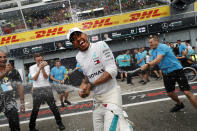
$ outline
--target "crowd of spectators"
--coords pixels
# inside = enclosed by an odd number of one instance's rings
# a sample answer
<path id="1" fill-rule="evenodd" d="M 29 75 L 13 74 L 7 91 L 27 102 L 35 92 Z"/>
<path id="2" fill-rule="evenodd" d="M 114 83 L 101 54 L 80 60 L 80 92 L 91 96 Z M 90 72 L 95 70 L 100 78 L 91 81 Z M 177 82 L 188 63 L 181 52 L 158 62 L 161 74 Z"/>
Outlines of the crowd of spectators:
<path id="1" fill-rule="evenodd" d="M 71 22 L 72 16 L 71 18 L 71 14 L 69 8 L 65 7 L 63 8 L 47 11 L 45 13 L 45 11 L 41 13 L 42 12 L 37 12 L 34 14 L 30 14 L 32 15 L 27 14 L 25 15 L 26 21 L 28 28 L 32 29 L 45 27 L 47 26 L 60 24 L 65 23 Z"/>
<path id="2" fill-rule="evenodd" d="M 5 25 L 1 23 L 0 22 L 2 30 L 3 34 L 8 34 L 23 31 L 29 29 L 34 29 L 55 25 L 79 21 L 81 20 L 94 18 L 106 16 L 120 13 L 122 9 L 122 12 L 126 12 L 141 9 L 147 8 L 160 5 L 159 4 L 153 0 L 102 0 L 98 1 L 86 0 L 84 1 L 80 1 L 76 3 L 71 1 L 71 10 L 68 1 L 50 4 L 43 5 L 41 6 L 22 9 L 22 12 L 18 11 L 13 15 L 12 16 L 13 12 L 8 12 L 1 14 L 0 13 L 1 19 L 6 21 Z M 22 15 L 23 15 L 26 23 L 26 25 L 23 20 Z M 120 3 L 121 1 L 121 6 L 122 8 L 120 8 Z M 27 25 L 27 28 L 24 26 Z"/>

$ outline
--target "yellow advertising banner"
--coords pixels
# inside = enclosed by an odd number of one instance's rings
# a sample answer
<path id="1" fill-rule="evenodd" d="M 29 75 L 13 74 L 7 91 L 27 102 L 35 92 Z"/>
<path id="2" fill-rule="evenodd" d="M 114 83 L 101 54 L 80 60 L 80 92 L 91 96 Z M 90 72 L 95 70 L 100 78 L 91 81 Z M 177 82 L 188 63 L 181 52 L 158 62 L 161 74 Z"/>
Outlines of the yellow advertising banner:
<path id="1" fill-rule="evenodd" d="M 195 2 L 194 6 L 194 10 L 197 11 L 197 2 Z"/>
<path id="2" fill-rule="evenodd" d="M 36 30 L 34 30 L 26 32 L 18 33 L 10 35 L 2 36 L 0 38 L 0 46 L 10 45 L 13 44 L 27 42 L 32 41 L 49 38 L 65 35 L 65 38 L 69 30 L 70 29 L 74 27 L 79 27 L 81 30 L 86 31 L 92 30 L 105 28 L 115 26 L 132 23 L 150 20 L 152 19 L 156 19 L 164 17 L 170 16 L 170 7 L 168 6 L 164 6 L 160 7 L 142 10 L 116 15 L 94 19 L 68 24 L 62 25 Z"/>

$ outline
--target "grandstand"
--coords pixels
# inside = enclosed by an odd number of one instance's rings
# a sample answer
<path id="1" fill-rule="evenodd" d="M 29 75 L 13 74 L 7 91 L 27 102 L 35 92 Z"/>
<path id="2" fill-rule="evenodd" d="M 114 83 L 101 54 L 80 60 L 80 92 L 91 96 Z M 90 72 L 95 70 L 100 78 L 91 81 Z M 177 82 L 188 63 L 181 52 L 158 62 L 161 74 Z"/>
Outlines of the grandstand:
<path id="1" fill-rule="evenodd" d="M 77 19 L 77 21 L 94 18 L 101 17 L 109 15 L 119 14 L 123 12 L 133 11 L 135 10 L 148 8 L 161 5 L 161 3 L 155 2 L 152 0 L 98 0 L 100 1 L 92 0 L 54 0 L 45 1 L 43 0 L 18 0 L 20 1 L 12 0 L 5 0 L 0 3 L 0 20 L 8 22 L 5 24 L 0 24 L 2 30 L 1 35 L 4 35 L 34 29 L 46 27 L 61 24 L 67 23 L 71 23 Z"/>

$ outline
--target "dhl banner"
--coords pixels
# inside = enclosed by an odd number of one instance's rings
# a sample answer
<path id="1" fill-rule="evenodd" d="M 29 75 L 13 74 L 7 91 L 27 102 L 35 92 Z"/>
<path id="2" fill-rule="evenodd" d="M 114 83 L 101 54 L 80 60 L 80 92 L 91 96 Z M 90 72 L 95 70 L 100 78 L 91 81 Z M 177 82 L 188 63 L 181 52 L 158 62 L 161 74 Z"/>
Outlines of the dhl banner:
<path id="1" fill-rule="evenodd" d="M 79 27 L 81 30 L 86 31 L 92 30 L 105 28 L 115 26 L 132 23 L 144 21 L 148 20 L 161 18 L 163 17 L 170 16 L 170 10 L 169 6 L 163 6 L 161 7 L 154 8 L 143 10 L 137 11 L 111 16 L 88 20 L 80 22 L 62 25 L 52 27 L 48 28 L 38 29 L 40 30 L 34 30 L 26 32 L 18 33 L 10 35 L 2 36 L 0 38 L 0 46 L 10 45 L 13 44 L 26 42 L 38 40 L 43 39 L 65 35 L 65 38 L 69 30 L 70 29 L 74 27 Z"/>
<path id="2" fill-rule="evenodd" d="M 197 2 L 195 2 L 194 6 L 194 10 L 197 11 Z"/>

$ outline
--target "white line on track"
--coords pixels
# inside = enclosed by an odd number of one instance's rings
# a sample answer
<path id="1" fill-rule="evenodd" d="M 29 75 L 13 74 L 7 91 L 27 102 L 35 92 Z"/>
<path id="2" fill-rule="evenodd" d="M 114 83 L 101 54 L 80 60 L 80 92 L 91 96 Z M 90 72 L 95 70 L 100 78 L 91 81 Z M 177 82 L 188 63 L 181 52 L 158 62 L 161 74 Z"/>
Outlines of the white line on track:
<path id="1" fill-rule="evenodd" d="M 172 100 L 169 98 L 161 98 L 163 99 L 151 100 L 143 102 L 136 103 L 123 105 L 123 107 L 125 107 L 136 106 L 145 104 L 154 103 L 158 102 Z M 79 115 L 83 114 L 92 113 L 92 110 L 88 110 L 90 111 L 85 111 L 81 112 L 73 113 L 61 115 L 61 117 L 65 117 Z M 162 87 L 158 88 L 147 90 L 135 92 L 131 92 L 130 94 L 143 92 L 155 90 L 164 88 L 165 87 Z M 44 118 L 40 118 L 35 121 L 42 121 L 52 119 L 54 119 L 54 116 L 52 116 L 50 117 Z M 24 124 L 29 123 L 29 119 L 28 121 L 24 121 L 20 122 L 20 124 Z M 0 125 L 0 127 L 6 127 L 10 125 L 7 124 L 4 124 Z M 186 97 L 185 95 L 181 95 L 181 96 L 178 97 L 180 98 L 186 98 Z M 83 102 L 88 101 L 93 99 L 89 99 L 87 100 L 80 101 L 78 102 Z M 192 84 L 197 83 L 197 82 L 191 82 L 188 84 Z M 123 95 L 128 94 L 130 93 L 124 93 L 126 94 L 121 94 Z M 194 93 L 194 95 L 197 95 L 197 93 Z"/>
<path id="2" fill-rule="evenodd" d="M 167 97 L 169 98 L 164 98 L 160 99 L 152 100 L 142 102 L 130 104 L 123 105 L 123 107 L 127 107 L 140 105 L 152 103 L 164 101 L 171 100 L 171 98 Z M 186 98 L 186 96 L 184 95 L 182 95 L 177 97 L 181 98 Z M 197 93 L 194 93 L 194 95 L 197 95 Z"/>
<path id="3" fill-rule="evenodd" d="M 121 94 L 123 95 L 134 94 L 144 92 L 151 91 L 159 89 L 164 89 L 164 86 L 156 88 L 153 89 L 149 89 L 140 91 L 133 91 L 126 93 Z M 92 101 L 93 100 L 91 97 L 90 99 L 82 100 L 74 102 L 74 103 L 78 103 L 83 102 Z M 42 106 L 40 109 L 48 108 L 48 106 Z M 197 82 L 189 82 L 189 84 L 193 84 L 197 83 Z M 29 111 L 33 109 L 28 109 L 25 111 Z M 178 86 L 177 84 L 176 86 Z M 57 104 L 58 104 L 58 103 L 57 102 Z M 72 106 L 72 105 L 71 104 L 71 106 Z"/>
<path id="4" fill-rule="evenodd" d="M 158 102 L 172 100 L 169 98 L 163 98 L 161 99 L 153 100 L 142 102 L 130 104 L 123 105 L 123 107 L 128 107 L 141 105 L 145 104 L 154 103 Z M 88 110 L 90 111 L 86 111 L 74 113 L 61 115 L 61 117 L 65 117 L 79 115 L 83 114 L 92 113 L 92 110 Z M 50 116 L 52 117 L 42 118 L 40 118 L 35 121 L 42 121 L 52 119 L 54 119 L 54 116 Z M 29 119 L 28 121 L 24 121 L 20 122 L 20 124 L 24 124 L 29 123 Z M 2 124 L 4 125 L 0 125 L 0 127 L 5 127 L 10 125 L 7 124 Z M 181 95 L 181 96 L 178 97 L 180 98 L 186 98 L 186 96 L 185 95 Z M 197 95 L 197 93 L 194 93 L 194 95 Z"/>
<path id="5" fill-rule="evenodd" d="M 155 88 L 144 90 L 138 91 L 134 91 L 126 93 L 124 93 L 121 95 L 133 94 L 144 92 L 155 90 L 160 89 L 164 89 L 166 87 L 163 86 L 161 87 Z M 193 84 L 197 83 L 197 82 L 189 82 L 189 84 Z M 178 84 L 175 85 L 178 86 Z"/>
<path id="6" fill-rule="evenodd" d="M 79 115 L 83 114 L 92 113 L 92 110 L 88 110 L 90 111 L 86 111 L 75 113 L 67 114 L 61 115 L 61 117 L 65 117 L 70 116 Z M 41 121 L 45 120 L 54 119 L 54 116 L 50 116 L 52 117 L 42 118 L 40 118 L 35 121 Z M 20 124 L 24 124 L 29 123 L 29 119 L 28 121 L 24 121 L 20 122 Z M 5 127 L 10 125 L 7 124 L 4 124 L 0 125 L 0 127 Z"/>

